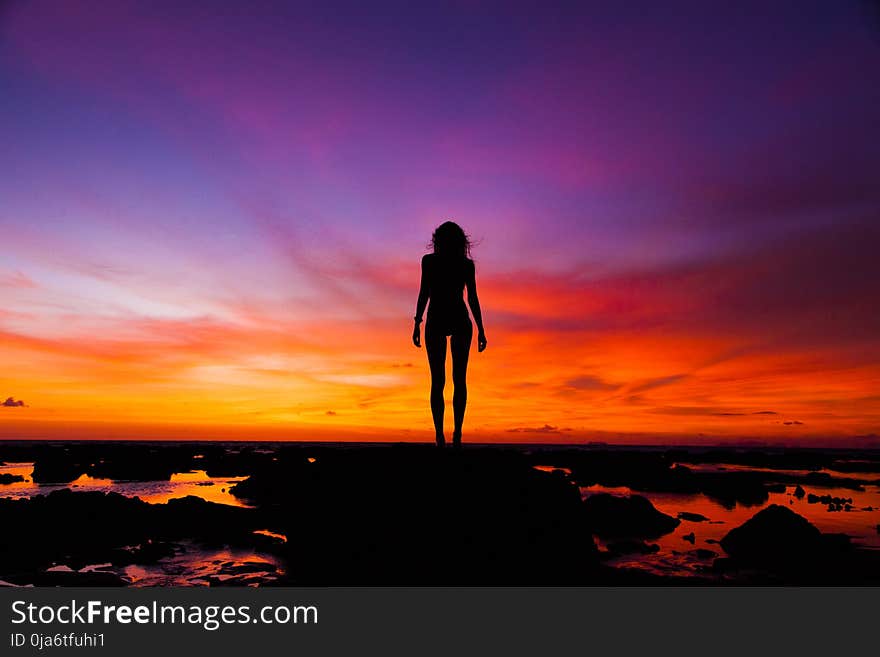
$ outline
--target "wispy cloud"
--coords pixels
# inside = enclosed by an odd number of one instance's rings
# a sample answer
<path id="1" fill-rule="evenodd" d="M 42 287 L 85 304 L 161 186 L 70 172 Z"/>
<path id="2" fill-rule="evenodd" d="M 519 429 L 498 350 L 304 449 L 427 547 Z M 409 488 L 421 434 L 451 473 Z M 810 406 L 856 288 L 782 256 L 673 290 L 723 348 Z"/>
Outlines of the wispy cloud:
<path id="1" fill-rule="evenodd" d="M 537 427 L 516 427 L 507 429 L 507 432 L 512 433 L 525 433 L 548 434 L 560 434 L 568 429 L 561 429 L 556 426 L 545 424 L 543 426 Z"/>
<path id="2" fill-rule="evenodd" d="M 10 273 L 0 273 L 0 287 L 23 289 L 33 289 L 38 287 L 37 283 L 31 278 L 25 274 L 19 271 L 17 271 Z"/>
<path id="3" fill-rule="evenodd" d="M 598 376 L 590 375 L 583 375 L 567 380 L 565 386 L 579 390 L 588 391 L 607 391 L 617 389 L 619 386 L 605 381 Z"/>

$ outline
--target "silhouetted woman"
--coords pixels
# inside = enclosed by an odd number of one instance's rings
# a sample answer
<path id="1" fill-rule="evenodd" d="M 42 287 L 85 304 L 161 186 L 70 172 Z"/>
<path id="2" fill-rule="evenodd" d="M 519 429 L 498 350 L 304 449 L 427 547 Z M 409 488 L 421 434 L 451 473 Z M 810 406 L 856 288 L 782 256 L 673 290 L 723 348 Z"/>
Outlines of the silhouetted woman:
<path id="1" fill-rule="evenodd" d="M 476 287 L 474 262 L 469 258 L 471 244 L 463 229 L 456 223 L 447 220 L 434 231 L 431 242 L 434 252 L 423 256 L 421 264 L 421 281 L 414 321 L 413 342 L 416 347 L 421 347 L 420 325 L 425 308 L 429 301 L 425 331 L 425 342 L 431 374 L 430 402 L 438 447 L 446 445 L 443 427 L 444 411 L 445 362 L 448 336 L 452 354 L 453 400 L 454 421 L 453 445 L 457 447 L 461 444 L 462 427 L 467 399 L 466 375 L 473 328 L 462 294 L 467 287 L 467 299 L 478 329 L 478 349 L 481 353 L 487 345 Z"/>

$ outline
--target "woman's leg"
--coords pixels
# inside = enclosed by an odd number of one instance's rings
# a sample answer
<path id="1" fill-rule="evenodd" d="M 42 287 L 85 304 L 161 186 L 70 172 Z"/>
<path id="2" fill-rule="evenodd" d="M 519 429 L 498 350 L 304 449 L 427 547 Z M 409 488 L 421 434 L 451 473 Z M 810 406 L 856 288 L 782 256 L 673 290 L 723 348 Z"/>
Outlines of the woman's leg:
<path id="1" fill-rule="evenodd" d="M 431 330 L 429 323 L 425 330 L 425 345 L 429 362 L 431 377 L 430 403 L 435 430 L 437 445 L 441 447 L 445 445 L 445 439 L 443 429 L 445 400 L 444 402 L 445 368 L 447 343 L 446 336 L 439 331 L 435 332 Z"/>
<path id="2" fill-rule="evenodd" d="M 454 421 L 453 446 L 460 446 L 461 442 L 462 428 L 467 400 L 467 390 L 466 379 L 469 351 L 471 345 L 473 328 L 469 318 L 461 329 L 453 332 L 450 341 L 452 360 L 452 373 L 454 388 L 453 401 Z"/>

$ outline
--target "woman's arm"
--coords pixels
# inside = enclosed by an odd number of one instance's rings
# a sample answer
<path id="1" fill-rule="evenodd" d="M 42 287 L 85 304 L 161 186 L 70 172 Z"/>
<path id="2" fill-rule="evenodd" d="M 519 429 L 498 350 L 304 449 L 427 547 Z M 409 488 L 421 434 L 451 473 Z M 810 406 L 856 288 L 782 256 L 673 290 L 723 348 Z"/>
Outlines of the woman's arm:
<path id="1" fill-rule="evenodd" d="M 414 326 L 412 339 L 415 346 L 421 347 L 420 326 L 425 308 L 429 298 L 429 289 L 427 271 L 429 264 L 428 254 L 422 257 L 421 266 L 421 276 L 420 287 L 414 319 Z"/>
<path id="2" fill-rule="evenodd" d="M 487 340 L 484 330 L 481 309 L 477 292 L 475 278 L 475 267 L 473 261 L 469 260 L 469 267 L 466 281 L 468 305 L 469 305 L 478 329 L 478 351 L 482 352 L 487 347 Z"/>

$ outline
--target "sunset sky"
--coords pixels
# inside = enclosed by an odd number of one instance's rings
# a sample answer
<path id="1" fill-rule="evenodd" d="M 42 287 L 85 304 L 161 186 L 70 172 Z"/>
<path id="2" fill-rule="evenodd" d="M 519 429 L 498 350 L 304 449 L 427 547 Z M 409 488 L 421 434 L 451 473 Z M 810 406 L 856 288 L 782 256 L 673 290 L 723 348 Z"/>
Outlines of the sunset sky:
<path id="1" fill-rule="evenodd" d="M 128 2 L 12 1 L 0 8 L 0 437 L 150 437 L 432 440 L 426 355 L 410 343 L 421 256 L 434 226 L 452 217 L 471 234 L 489 347 L 471 358 L 465 440 L 713 443 L 734 440 L 880 445 L 880 15 L 869 2 L 487 3 Z"/>

